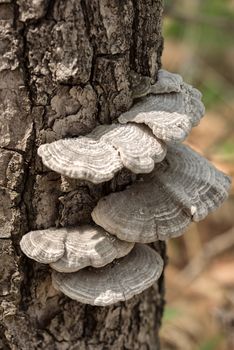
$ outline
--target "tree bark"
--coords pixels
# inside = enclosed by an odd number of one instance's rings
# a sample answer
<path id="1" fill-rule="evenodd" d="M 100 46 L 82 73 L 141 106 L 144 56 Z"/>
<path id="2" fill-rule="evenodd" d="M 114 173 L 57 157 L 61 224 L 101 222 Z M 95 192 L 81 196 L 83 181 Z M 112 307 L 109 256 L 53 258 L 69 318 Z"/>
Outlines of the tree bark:
<path id="1" fill-rule="evenodd" d="M 94 307 L 76 302 L 55 291 L 51 284 L 50 269 L 23 256 L 19 247 L 20 238 L 29 230 L 88 223 L 91 219 L 90 214 L 100 197 L 115 190 L 121 189 L 133 180 L 133 176 L 124 170 L 108 183 L 96 186 L 83 181 L 70 181 L 43 167 L 36 153 L 39 144 L 70 136 L 84 135 L 89 132 L 99 123 L 110 123 L 132 105 L 131 91 L 128 78 L 130 69 L 156 79 L 162 48 L 161 24 L 162 0 L 34 0 L 0 0 L 0 228 L 0 348 L 21 350 L 44 349 L 74 350 L 91 349 L 159 349 L 158 332 L 164 303 L 163 278 L 149 290 L 127 302 L 118 303 L 110 307 Z M 159 242 L 154 246 L 165 259 L 165 245 Z"/>

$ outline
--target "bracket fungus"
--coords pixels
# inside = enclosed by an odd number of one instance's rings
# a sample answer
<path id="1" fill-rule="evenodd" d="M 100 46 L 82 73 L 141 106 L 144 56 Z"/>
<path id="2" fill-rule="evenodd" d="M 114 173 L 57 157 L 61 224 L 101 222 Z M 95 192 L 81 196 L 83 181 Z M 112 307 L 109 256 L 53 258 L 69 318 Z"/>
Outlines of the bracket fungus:
<path id="1" fill-rule="evenodd" d="M 148 173 L 152 171 L 155 163 L 161 162 L 165 158 L 166 152 L 166 145 L 161 141 L 156 139 L 150 129 L 146 126 L 129 123 L 128 125 L 114 124 L 106 126 L 102 125 L 97 127 L 90 135 L 90 137 L 97 137 L 102 141 L 114 147 L 119 153 L 123 166 L 135 173 Z"/>
<path id="2" fill-rule="evenodd" d="M 136 244 L 135 246 L 128 255 L 100 269 L 88 268 L 83 269 L 75 273 L 68 274 L 64 274 L 53 271 L 52 276 L 52 280 L 54 287 L 62 292 L 70 298 L 86 304 L 105 306 L 121 301 L 127 300 L 149 288 L 155 281 L 159 279 L 163 269 L 163 261 L 159 254 L 146 245 Z"/>
<path id="3" fill-rule="evenodd" d="M 134 71 L 130 71 L 130 80 L 133 91 L 132 95 L 133 99 L 140 98 L 150 94 L 156 94 L 176 92 L 180 92 L 183 81 L 182 77 L 178 74 L 172 73 L 167 71 L 161 68 L 158 72 L 157 82 L 153 83 L 152 78 L 146 76 L 142 76 Z"/>
<path id="4" fill-rule="evenodd" d="M 54 228 L 54 229 L 31 231 L 24 235 L 20 241 L 20 245 L 21 249 L 26 256 L 40 263 L 48 264 L 55 261 L 59 259 L 63 256 L 64 252 L 64 241 L 65 233 L 67 229 L 58 229 Z"/>
<path id="5" fill-rule="evenodd" d="M 52 170 L 71 178 L 75 178 L 89 181 L 96 184 L 110 180 L 114 175 L 118 171 L 122 169 L 122 163 L 117 151 L 111 146 L 102 142 L 97 141 L 83 137 L 78 137 L 80 138 L 63 139 L 47 144 L 41 145 L 38 149 L 38 154 L 42 159 L 43 164 Z"/>
<path id="6" fill-rule="evenodd" d="M 230 178 L 217 169 L 205 159 L 187 146 L 177 143 L 184 140 L 193 127 L 198 124 L 204 113 L 204 106 L 201 100 L 201 93 L 188 84 L 184 83 L 180 76 L 163 70 L 159 70 L 157 83 L 153 83 L 150 77 L 141 76 L 131 71 L 132 99 L 138 99 L 130 110 L 120 115 L 118 124 L 97 126 L 89 135 L 60 140 L 39 146 L 38 153 L 44 165 L 60 174 L 70 178 L 89 181 L 96 184 L 111 180 L 117 172 L 124 167 L 136 174 L 143 174 L 136 182 L 120 192 L 116 192 L 100 199 L 92 213 L 92 217 L 97 226 L 85 225 L 80 227 L 60 228 L 32 231 L 23 236 L 20 245 L 23 252 L 29 257 L 41 263 L 50 264 L 53 270 L 52 281 L 55 288 L 71 298 L 83 303 L 104 306 L 129 299 L 151 286 L 161 275 L 163 268 L 163 260 L 151 247 L 140 243 L 148 243 L 181 235 L 191 222 L 202 220 L 210 212 L 217 208 L 227 196 L 230 185 Z"/>
<path id="7" fill-rule="evenodd" d="M 52 268 L 62 272 L 73 272 L 88 266 L 101 267 L 113 261 L 114 259 L 122 257 L 128 254 L 135 245 L 131 243 L 122 241 L 104 231 L 101 227 L 93 227 L 89 225 L 84 225 L 84 226 L 72 228 L 52 228 L 44 230 L 32 231 L 23 236 L 20 245 L 23 252 L 29 257 L 41 263 L 50 263 Z"/>
<path id="8" fill-rule="evenodd" d="M 188 226 L 191 221 L 199 221 L 206 217 L 208 213 L 214 210 L 226 199 L 230 185 L 230 178 L 217 169 L 205 159 L 187 146 L 178 144 L 169 146 L 167 155 L 164 161 L 155 165 L 154 171 L 150 174 L 146 175 L 139 181 L 135 183 L 124 191 L 113 193 L 101 199 L 92 212 L 92 217 L 95 223 L 99 225 L 122 240 L 133 242 L 149 243 L 159 239 L 163 240 L 181 235 Z"/>
<path id="9" fill-rule="evenodd" d="M 81 179 L 90 181 L 96 184 L 107 181 L 114 177 L 114 174 L 124 167 L 135 173 L 148 173 L 153 170 L 155 162 L 159 162 L 166 156 L 166 145 L 161 141 L 156 139 L 149 128 L 143 125 L 130 124 L 124 125 L 117 124 L 109 125 L 103 125 L 98 127 L 91 133 L 84 137 L 69 139 L 58 140 L 50 144 L 41 145 L 38 150 L 38 153 L 42 158 L 44 165 L 57 172 L 68 177 Z"/>
<path id="10" fill-rule="evenodd" d="M 151 90 L 150 93 L 153 94 L 167 93 L 176 92 L 180 92 L 181 90 L 181 86 L 183 82 L 183 78 L 178 74 L 169 72 L 161 68 L 158 72 L 158 79 L 156 83 L 151 86 Z"/>
<path id="11" fill-rule="evenodd" d="M 197 125 L 204 114 L 204 107 L 197 93 L 197 91 L 187 84 L 183 84 L 180 92 L 167 93 L 161 94 L 149 95 L 141 99 L 135 104 L 134 104 L 130 110 L 120 115 L 118 119 L 120 123 L 124 124 L 129 122 L 142 123 L 147 125 L 151 129 L 156 137 L 166 142 L 181 142 L 187 137 L 193 126 Z"/>

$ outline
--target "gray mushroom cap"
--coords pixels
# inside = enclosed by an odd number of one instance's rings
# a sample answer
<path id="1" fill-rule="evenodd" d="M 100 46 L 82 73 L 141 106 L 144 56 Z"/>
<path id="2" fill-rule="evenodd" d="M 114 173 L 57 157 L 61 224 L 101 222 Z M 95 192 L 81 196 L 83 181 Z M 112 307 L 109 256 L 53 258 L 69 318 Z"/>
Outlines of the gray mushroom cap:
<path id="1" fill-rule="evenodd" d="M 186 112 L 191 118 L 190 119 L 193 127 L 198 125 L 202 117 L 204 116 L 205 112 L 205 107 L 201 100 L 202 96 L 201 92 L 197 89 L 186 83 L 182 83 L 182 92 L 185 96 L 187 101 L 185 104 Z"/>
<path id="2" fill-rule="evenodd" d="M 191 221 L 199 221 L 203 219 L 212 211 L 219 207 L 223 201 L 227 198 L 230 185 L 230 178 L 217 169 L 204 158 L 185 145 L 171 145 L 168 149 L 168 153 L 166 159 L 161 163 L 156 165 L 154 171 L 150 174 L 143 176 L 141 181 L 137 182 L 124 191 L 113 193 L 101 199 L 92 212 L 92 218 L 96 223 L 121 239 L 133 242 L 149 243 L 159 239 L 163 240 L 181 235 L 188 226 Z"/>
<path id="3" fill-rule="evenodd" d="M 169 72 L 161 68 L 158 72 L 158 79 L 156 83 L 151 86 L 151 90 L 150 93 L 156 94 L 167 93 L 176 92 L 180 92 L 181 90 L 181 86 L 183 82 L 183 78 L 178 74 Z"/>
<path id="4" fill-rule="evenodd" d="M 23 252 L 29 257 L 41 263 L 50 263 L 53 268 L 62 272 L 73 272 L 85 267 L 90 266 L 98 267 L 103 266 L 111 262 L 115 259 L 124 256 L 130 252 L 134 244 L 128 242 L 124 242 L 109 234 L 100 227 L 95 227 L 88 225 L 74 228 L 52 228 L 44 230 L 32 231 L 23 236 L 20 245 Z"/>
<path id="5" fill-rule="evenodd" d="M 189 84 L 183 84 L 180 92 L 151 95 L 145 97 L 141 99 L 135 104 L 134 104 L 130 110 L 124 113 L 118 118 L 119 122 L 124 124 L 129 122 L 142 123 L 147 125 L 153 132 L 156 137 L 166 142 L 181 142 L 187 137 L 193 126 L 197 125 L 204 114 L 204 107 L 197 93 Z"/>
<path id="6" fill-rule="evenodd" d="M 119 301 L 125 301 L 142 292 L 151 286 L 155 281 L 159 279 L 163 269 L 163 261 L 159 254 L 146 245 L 136 244 L 130 253 L 126 256 L 100 269 L 88 268 L 83 269 L 75 273 L 69 274 L 63 274 L 56 272 L 52 272 L 52 281 L 55 288 L 71 298 L 86 304 L 105 306 L 113 304 Z"/>
<path id="7" fill-rule="evenodd" d="M 154 162 L 159 162 L 166 156 L 166 146 L 160 141 L 156 139 L 149 128 L 143 125 L 130 124 L 122 125 L 118 124 L 101 126 L 97 127 L 94 131 L 85 137 L 81 137 L 70 139 L 59 140 L 49 144 L 45 144 L 39 147 L 38 153 L 42 158 L 44 165 L 57 172 L 68 177 L 86 180 L 90 181 L 94 183 L 99 183 L 107 181 L 114 177 L 114 174 L 124 167 L 136 173 L 149 173 L 154 168 Z"/>
<path id="8" fill-rule="evenodd" d="M 143 76 L 134 71 L 130 71 L 130 79 L 132 90 L 132 96 L 134 99 L 143 97 L 149 94 L 157 94 L 175 92 L 181 92 L 181 87 L 183 80 L 181 76 L 177 74 L 169 72 L 163 69 L 158 70 L 158 75 L 156 83 L 153 83 L 153 79 L 147 76 Z"/>

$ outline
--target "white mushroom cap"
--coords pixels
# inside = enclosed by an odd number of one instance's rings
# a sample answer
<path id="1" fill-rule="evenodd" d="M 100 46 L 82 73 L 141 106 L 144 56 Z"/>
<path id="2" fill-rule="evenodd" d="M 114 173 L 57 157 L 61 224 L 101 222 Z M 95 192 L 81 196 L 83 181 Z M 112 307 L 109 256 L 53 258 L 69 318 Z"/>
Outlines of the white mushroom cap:
<path id="1" fill-rule="evenodd" d="M 68 231 L 65 242 L 65 251 L 63 256 L 55 262 L 50 264 L 52 268 L 60 272 L 75 272 L 87 266 L 102 267 L 116 259 L 120 258 L 128 254 L 134 246 L 134 244 L 116 239 L 116 237 L 107 233 L 100 227 L 83 226 L 75 230 Z"/>
<path id="2" fill-rule="evenodd" d="M 175 142 L 183 141 L 187 136 L 191 130 L 193 125 L 197 125 L 204 113 L 204 106 L 197 96 L 196 89 L 193 93 L 193 88 L 185 83 L 182 87 L 181 92 L 175 93 L 160 94 L 147 96 L 138 101 L 130 110 L 124 113 L 118 118 L 119 122 L 124 124 L 130 122 L 143 123 L 149 126 L 152 130 L 154 135 L 158 138 L 168 142 L 174 141 Z"/>
<path id="3" fill-rule="evenodd" d="M 156 165 L 154 171 L 150 174 L 144 176 L 142 180 L 132 185 L 127 189 L 121 192 L 113 193 L 106 197 L 102 198 L 92 212 L 92 218 L 96 223 L 121 239 L 128 241 L 147 243 L 155 241 L 159 239 L 162 240 L 181 235 L 188 226 L 191 221 L 199 221 L 206 217 L 208 213 L 214 210 L 226 199 L 230 185 L 230 178 L 218 170 L 204 158 L 185 145 L 173 145 L 168 148 L 168 153 L 166 158 L 163 162 Z"/>
<path id="4" fill-rule="evenodd" d="M 29 257 L 41 263 L 50 263 L 53 268 L 62 272 L 73 272 L 90 265 L 91 266 L 98 267 L 106 265 L 116 259 L 128 254 L 133 247 L 132 243 L 120 241 L 120 240 L 104 231 L 101 227 L 93 227 L 89 225 L 73 228 L 51 228 L 46 230 L 32 231 L 23 236 L 20 245 L 23 252 Z"/>
<path id="5" fill-rule="evenodd" d="M 156 139 L 149 128 L 144 125 L 138 125 L 131 123 L 125 125 L 117 124 L 106 126 L 101 125 L 92 132 L 89 137 L 97 137 L 102 141 L 114 147 L 118 151 L 124 166 L 128 169 L 135 173 L 148 173 L 152 171 L 154 167 L 154 163 L 161 162 L 165 158 L 166 152 L 166 145 L 161 141 Z"/>
<path id="6" fill-rule="evenodd" d="M 78 137 L 80 138 L 64 139 L 47 144 L 41 145 L 38 149 L 38 154 L 42 159 L 43 164 L 49 168 L 63 175 L 74 178 L 91 181 L 96 184 L 110 180 L 114 175 L 117 172 L 122 169 L 122 163 L 117 151 L 110 145 L 84 137 Z"/>
<path id="7" fill-rule="evenodd" d="M 151 172 L 154 166 L 154 162 L 159 162 L 166 156 L 166 146 L 160 141 L 156 139 L 149 128 L 143 125 L 130 124 L 124 125 L 115 124 L 97 127 L 93 132 L 85 137 L 81 137 L 72 139 L 59 140 L 52 143 L 39 146 L 38 153 L 42 158 L 43 163 L 51 169 L 61 174 L 72 178 L 76 178 L 90 181 L 94 183 L 99 183 L 110 180 L 116 172 L 125 167 L 136 173 L 146 173 Z"/>
<path id="8" fill-rule="evenodd" d="M 111 264 L 99 269 L 89 268 L 83 269 L 75 273 L 69 274 L 63 274 L 56 272 L 52 272 L 52 280 L 54 287 L 62 292 L 70 298 L 86 304 L 105 306 L 113 304 L 119 301 L 125 301 L 142 292 L 151 286 L 155 281 L 159 279 L 163 269 L 163 261 L 159 254 L 146 245 L 136 244 L 132 251 L 128 255 L 121 259 L 115 261 Z"/>
<path id="9" fill-rule="evenodd" d="M 20 241 L 20 245 L 21 249 L 26 256 L 32 259 L 41 263 L 50 263 L 57 260 L 63 256 L 64 252 L 64 240 L 66 229 L 59 229 L 53 228 L 51 229 L 45 230 L 31 231 L 24 235 Z"/>

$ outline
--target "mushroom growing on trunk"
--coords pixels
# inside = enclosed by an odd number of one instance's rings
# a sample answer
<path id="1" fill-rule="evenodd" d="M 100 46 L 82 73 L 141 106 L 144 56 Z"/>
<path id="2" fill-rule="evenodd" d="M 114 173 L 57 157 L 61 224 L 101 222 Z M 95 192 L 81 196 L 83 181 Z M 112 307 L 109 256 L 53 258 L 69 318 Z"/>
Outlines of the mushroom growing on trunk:
<path id="1" fill-rule="evenodd" d="M 41 263 L 50 263 L 51 267 L 62 272 L 73 272 L 88 266 L 101 267 L 113 261 L 114 259 L 122 257 L 128 254 L 135 245 L 131 243 L 122 241 L 114 236 L 109 234 L 100 227 L 94 227 L 90 225 L 83 225 L 85 226 L 70 228 L 52 228 L 44 230 L 32 231 L 23 236 L 20 245 L 23 252 L 29 257 Z"/>
<path id="2" fill-rule="evenodd" d="M 179 144 L 199 122 L 205 112 L 200 92 L 184 82 L 179 75 L 160 70 L 157 83 L 152 84 L 150 78 L 143 76 L 139 81 L 137 73 L 132 74 L 133 99 L 138 99 L 130 110 L 122 114 L 118 119 L 120 123 L 109 125 L 98 125 L 89 135 L 60 140 L 39 146 L 38 152 L 44 165 L 62 175 L 80 180 L 86 180 L 96 184 L 111 180 L 119 170 L 125 167 L 133 173 L 143 175 L 136 177 L 137 181 L 120 192 L 112 193 L 100 199 L 92 213 L 92 218 L 99 228 L 88 225 L 79 227 L 41 230 L 29 232 L 21 239 L 21 247 L 25 254 L 37 261 L 50 264 L 53 270 L 52 277 L 54 287 L 73 299 L 87 304 L 104 306 L 128 299 L 148 288 L 160 277 L 163 267 L 163 260 L 152 248 L 140 243 L 149 243 L 159 240 L 164 240 L 181 235 L 192 221 L 199 221 L 215 209 L 226 199 L 230 185 L 230 179 L 201 156 L 187 146 Z"/>
<path id="3" fill-rule="evenodd" d="M 119 301 L 127 300 L 149 288 L 155 281 L 159 279 L 163 269 L 163 261 L 159 254 L 149 247 L 141 244 L 136 244 L 130 253 L 126 256 L 120 259 L 116 260 L 112 263 L 102 268 L 97 269 L 91 268 L 85 268 L 75 273 L 67 274 L 58 273 L 54 271 L 52 274 L 52 281 L 55 288 L 63 292 L 63 293 L 71 298 L 83 303 L 94 305 L 105 306 L 113 304 Z"/>
<path id="4" fill-rule="evenodd" d="M 198 91 L 187 84 L 183 84 L 180 92 L 167 93 L 161 94 L 151 94 L 142 98 L 135 104 L 134 104 L 130 110 L 124 113 L 118 118 L 119 122 L 124 124 L 130 122 L 141 123 L 145 124 L 152 129 L 154 135 L 158 138 L 166 142 L 181 142 L 187 137 L 193 126 L 197 125 L 204 114 L 204 106 L 201 101 L 201 94 L 197 92 Z"/>
<path id="5" fill-rule="evenodd" d="M 158 78 L 156 82 L 152 82 L 152 78 L 147 76 L 143 76 L 133 71 L 130 72 L 130 76 L 131 86 L 133 90 L 132 97 L 135 99 L 145 96 L 149 94 L 156 94 L 176 92 L 180 92 L 182 88 L 181 87 L 183 82 L 183 78 L 178 74 L 172 73 L 167 71 L 161 68 L 158 72 Z"/>
<path id="6" fill-rule="evenodd" d="M 126 241 L 133 242 L 149 243 L 158 240 L 163 240 L 181 235 L 192 221 L 199 221 L 203 219 L 212 211 L 218 208 L 227 197 L 230 186 L 230 178 L 216 168 L 204 158 L 187 146 L 183 145 L 170 145 L 168 149 L 167 155 L 164 161 L 155 165 L 155 169 L 152 173 L 145 175 L 127 189 L 120 192 L 112 193 L 99 201 L 92 213 L 92 217 L 96 224 L 100 225 L 109 232 Z"/>
<path id="7" fill-rule="evenodd" d="M 90 181 L 96 184 L 112 179 L 117 172 L 124 167 L 135 173 L 148 173 L 152 171 L 155 163 L 162 161 L 166 154 L 166 145 L 155 137 L 147 126 L 133 124 L 131 123 L 126 125 L 115 124 L 111 125 L 103 125 L 98 127 L 91 133 L 84 137 L 60 140 L 54 142 L 50 144 L 41 145 L 38 150 L 38 153 L 41 157 L 44 165 L 57 172 L 68 177 L 86 180 Z"/>

